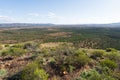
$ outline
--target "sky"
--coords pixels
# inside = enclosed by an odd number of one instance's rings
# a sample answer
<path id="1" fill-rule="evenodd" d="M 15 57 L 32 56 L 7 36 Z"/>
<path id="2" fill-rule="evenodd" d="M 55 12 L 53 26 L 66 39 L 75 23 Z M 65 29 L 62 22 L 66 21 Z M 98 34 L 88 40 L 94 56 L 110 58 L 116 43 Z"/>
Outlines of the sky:
<path id="1" fill-rule="evenodd" d="M 0 23 L 45 23 L 62 24 L 96 24 L 113 23 L 120 22 L 120 0 L 0 0 Z"/>

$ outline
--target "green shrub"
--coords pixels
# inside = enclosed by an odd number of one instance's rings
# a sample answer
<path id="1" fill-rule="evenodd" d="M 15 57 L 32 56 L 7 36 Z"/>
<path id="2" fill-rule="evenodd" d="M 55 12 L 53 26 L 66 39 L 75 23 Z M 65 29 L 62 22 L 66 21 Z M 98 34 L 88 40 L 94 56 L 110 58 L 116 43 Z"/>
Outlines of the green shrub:
<path id="1" fill-rule="evenodd" d="M 85 55 L 85 52 L 84 51 L 79 49 L 80 50 L 75 50 L 75 55 Z"/>
<path id="2" fill-rule="evenodd" d="M 10 54 L 9 50 L 5 50 L 1 52 L 1 56 L 5 56 L 10 55 Z"/>
<path id="3" fill-rule="evenodd" d="M 14 48 L 23 48 L 23 45 L 21 44 L 16 44 L 10 47 Z"/>
<path id="4" fill-rule="evenodd" d="M 74 66 L 75 67 L 79 67 L 77 68 L 81 67 L 90 62 L 90 58 L 86 55 L 81 54 L 75 55 L 77 54 L 69 56 L 66 58 L 67 63 Z"/>
<path id="5" fill-rule="evenodd" d="M 110 60 L 103 60 L 100 62 L 101 66 L 111 68 L 109 69 L 113 69 L 117 68 L 117 65 L 114 61 Z"/>
<path id="6" fill-rule="evenodd" d="M 36 76 L 32 74 L 34 73 L 32 72 L 36 71 L 34 70 L 38 68 L 38 64 L 34 62 L 35 63 L 32 63 L 25 67 L 22 72 L 20 78 L 21 76 L 22 80 L 34 80 Z"/>
<path id="7" fill-rule="evenodd" d="M 38 47 L 39 46 L 38 43 L 33 43 L 35 42 L 31 43 L 26 43 L 23 45 L 23 49 L 27 49 L 31 51 L 35 51 Z"/>
<path id="8" fill-rule="evenodd" d="M 45 70 L 41 68 L 41 66 L 36 62 L 32 62 L 34 63 L 30 64 L 27 66 L 25 68 L 22 72 L 21 75 L 21 79 L 24 80 L 48 80 L 48 75 L 45 71 Z"/>
<path id="9" fill-rule="evenodd" d="M 120 62 L 120 54 L 117 52 L 110 52 L 106 54 L 105 57 L 116 62 Z"/>
<path id="10" fill-rule="evenodd" d="M 28 49 L 33 45 L 30 43 L 25 43 L 23 47 L 24 49 Z"/>
<path id="11" fill-rule="evenodd" d="M 27 51 L 27 50 L 20 48 L 18 48 L 12 47 L 8 49 L 1 52 L 1 55 L 4 56 L 10 55 L 11 56 L 20 56 L 26 53 Z"/>
<path id="12" fill-rule="evenodd" d="M 93 54 L 92 52 L 90 57 L 94 59 L 101 58 L 102 58 L 105 52 L 101 50 L 98 50 L 94 51 Z"/>
<path id="13" fill-rule="evenodd" d="M 84 79 L 89 80 L 102 80 L 101 77 L 101 76 L 96 70 L 92 69 L 93 70 L 89 70 L 87 73 L 86 71 L 81 73 L 81 77 Z M 81 80 L 82 80 L 82 79 L 81 78 Z"/>
<path id="14" fill-rule="evenodd" d="M 0 69 L 0 77 L 3 77 L 7 75 L 7 70 L 5 69 Z"/>
<path id="15" fill-rule="evenodd" d="M 26 53 L 26 50 L 19 48 L 11 48 L 10 51 L 12 54 L 10 55 L 14 56 L 18 56 L 22 55 Z"/>
<path id="16" fill-rule="evenodd" d="M 9 44 L 6 44 L 5 47 L 9 47 Z"/>
<path id="17" fill-rule="evenodd" d="M 100 80 L 120 80 L 116 78 L 115 77 L 103 74 L 101 76 L 102 79 Z"/>
<path id="18" fill-rule="evenodd" d="M 67 72 L 74 72 L 72 71 L 76 68 L 73 66 L 69 65 L 68 69 L 69 67 L 69 71 Z"/>
<path id="19" fill-rule="evenodd" d="M 50 57 L 51 56 L 50 51 L 49 49 L 44 49 L 40 52 L 45 56 L 43 57 Z"/>
<path id="20" fill-rule="evenodd" d="M 53 47 L 49 49 L 52 51 L 55 51 L 56 49 L 57 48 Z"/>
<path id="21" fill-rule="evenodd" d="M 117 52 L 117 50 L 113 48 L 108 48 L 107 47 L 106 52 Z"/>
<path id="22" fill-rule="evenodd" d="M 101 71 L 99 71 L 103 73 L 101 74 L 112 76 L 113 75 L 113 71 L 108 67 L 107 66 L 105 67 L 98 66 L 101 67 Z"/>
<path id="23" fill-rule="evenodd" d="M 115 78 L 114 77 L 107 74 L 102 74 L 104 73 L 101 74 L 97 71 L 94 69 L 92 69 L 88 71 L 83 71 L 80 76 L 81 77 L 75 80 L 119 80 Z"/>
<path id="24" fill-rule="evenodd" d="M 79 56 L 75 58 L 75 63 L 78 62 L 76 63 L 81 65 L 79 66 L 84 66 L 86 64 L 90 61 L 89 57 L 85 55 L 79 55 Z"/>
<path id="25" fill-rule="evenodd" d="M 63 49 L 59 48 L 61 49 L 57 49 L 55 53 L 54 51 L 54 57 L 55 61 L 53 62 L 54 63 L 50 62 L 51 68 L 53 68 L 54 71 L 55 69 L 56 74 L 60 74 L 61 75 L 60 73 L 65 72 L 63 71 L 70 73 L 68 72 L 72 72 L 72 71 L 77 69 L 87 64 L 88 62 L 89 64 L 90 59 L 83 51 L 79 50 L 75 51 L 77 50 L 73 48 L 63 48 L 65 49 L 61 48 Z"/>
<path id="26" fill-rule="evenodd" d="M 37 69 L 39 68 L 35 69 L 34 73 L 32 73 L 36 76 L 36 80 L 40 80 L 38 79 L 43 80 L 48 80 L 48 75 L 45 71 L 44 69 Z"/>

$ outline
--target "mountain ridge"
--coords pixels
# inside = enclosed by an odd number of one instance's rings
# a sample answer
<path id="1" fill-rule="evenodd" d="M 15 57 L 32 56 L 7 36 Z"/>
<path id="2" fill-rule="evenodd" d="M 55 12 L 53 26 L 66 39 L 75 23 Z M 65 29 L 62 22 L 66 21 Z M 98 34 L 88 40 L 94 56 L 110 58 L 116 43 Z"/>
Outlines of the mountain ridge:
<path id="1" fill-rule="evenodd" d="M 68 27 L 120 27 L 120 22 L 116 23 L 112 23 L 106 24 L 59 24 L 45 23 L 0 23 L 0 28 L 3 27 L 3 28 L 6 27 L 35 27 L 33 26 L 37 27 L 41 27 L 45 26 L 49 27 L 53 26 L 54 27 L 63 27 L 61 26 Z"/>

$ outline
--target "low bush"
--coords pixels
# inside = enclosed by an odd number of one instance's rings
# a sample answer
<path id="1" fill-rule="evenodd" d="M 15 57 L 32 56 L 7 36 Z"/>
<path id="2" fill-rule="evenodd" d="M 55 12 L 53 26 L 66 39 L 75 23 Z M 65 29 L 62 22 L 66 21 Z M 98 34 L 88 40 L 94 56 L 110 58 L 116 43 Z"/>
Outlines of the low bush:
<path id="1" fill-rule="evenodd" d="M 39 46 L 38 43 L 37 43 L 31 42 L 33 43 L 26 43 L 23 45 L 23 49 L 28 49 L 30 51 L 36 51 L 36 50 L 38 47 Z"/>
<path id="2" fill-rule="evenodd" d="M 113 48 L 108 48 L 107 47 L 106 52 L 117 52 L 117 50 Z"/>
<path id="3" fill-rule="evenodd" d="M 101 58 L 102 58 L 105 52 L 101 50 L 98 50 L 94 51 L 93 54 L 92 52 L 90 57 L 94 59 Z"/>
<path id="4" fill-rule="evenodd" d="M 4 50 L 1 52 L 1 56 L 5 56 L 10 55 L 10 51 L 8 50 Z"/>
<path id="5" fill-rule="evenodd" d="M 86 55 L 86 52 L 83 50 L 77 49 L 79 50 L 76 50 L 74 51 L 74 55 L 78 56 L 79 55 Z"/>
<path id="6" fill-rule="evenodd" d="M 0 77 L 3 77 L 7 75 L 7 70 L 5 69 L 0 69 Z"/>
<path id="7" fill-rule="evenodd" d="M 86 71 L 81 73 L 81 80 L 83 79 L 88 80 L 102 80 L 101 77 L 101 76 L 97 71 L 93 69 L 94 70 L 89 70 L 87 73 Z"/>
<path id="8" fill-rule="evenodd" d="M 21 75 L 21 79 L 24 80 L 48 80 L 48 76 L 49 76 L 44 69 L 42 69 L 40 65 L 36 62 L 32 62 L 34 63 L 30 64 L 27 66 L 25 68 L 22 72 Z"/>
<path id="9" fill-rule="evenodd" d="M 22 55 L 26 53 L 26 50 L 19 48 L 11 48 L 10 51 L 12 54 L 10 55 L 14 56 L 18 56 Z"/>
<path id="10" fill-rule="evenodd" d="M 97 71 L 94 69 L 92 69 L 88 71 L 83 71 L 80 76 L 81 77 L 75 80 L 119 80 L 114 77 L 106 74 L 101 74 Z"/>
<path id="11" fill-rule="evenodd" d="M 73 71 L 78 69 L 82 67 L 91 61 L 90 60 L 90 59 L 83 51 L 79 50 L 75 51 L 77 50 L 73 48 L 69 49 L 71 48 L 65 48 L 63 49 L 59 49 L 55 51 L 57 52 L 54 52 L 54 62 L 51 62 L 49 63 L 51 67 L 56 73 L 56 74 L 60 75 L 64 75 L 62 74 L 65 73 L 73 72 Z"/>
<path id="12" fill-rule="evenodd" d="M 90 58 L 86 55 L 84 54 L 86 53 L 80 52 L 76 53 L 73 53 L 73 55 L 67 57 L 66 60 L 67 63 L 74 66 L 74 67 L 78 67 L 79 68 L 90 62 Z"/>
<path id="13" fill-rule="evenodd" d="M 84 55 L 79 55 L 78 57 L 76 56 L 73 61 L 74 61 L 74 64 L 79 65 L 81 67 L 88 63 L 90 60 L 88 56 Z"/>
<path id="14" fill-rule="evenodd" d="M 14 48 L 23 48 L 23 45 L 21 44 L 16 44 L 10 47 Z"/>
<path id="15" fill-rule="evenodd" d="M 6 43 L 5 47 L 9 47 L 11 45 L 7 44 Z"/>
<path id="16" fill-rule="evenodd" d="M 116 62 L 120 62 L 120 54 L 117 52 L 110 52 L 106 54 L 105 57 Z"/>
<path id="17" fill-rule="evenodd" d="M 102 67 L 107 67 L 113 70 L 118 67 L 117 66 L 117 65 L 114 61 L 110 60 L 102 60 L 100 63 Z"/>
<path id="18" fill-rule="evenodd" d="M 10 48 L 5 50 L 1 52 L 1 56 L 8 56 L 6 55 L 15 56 L 20 56 L 26 53 L 27 51 L 27 50 L 20 48 L 16 48 L 12 47 Z"/>

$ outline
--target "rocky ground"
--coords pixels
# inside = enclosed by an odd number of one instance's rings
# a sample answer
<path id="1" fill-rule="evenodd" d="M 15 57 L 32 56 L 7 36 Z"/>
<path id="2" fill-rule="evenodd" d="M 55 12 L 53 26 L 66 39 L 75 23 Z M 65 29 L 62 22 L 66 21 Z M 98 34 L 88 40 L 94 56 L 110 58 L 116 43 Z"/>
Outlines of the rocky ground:
<path id="1" fill-rule="evenodd" d="M 8 56 L 4 57 L 0 57 L 0 69 L 6 69 L 7 71 L 7 77 L 10 76 L 11 76 L 18 72 L 19 71 L 21 71 L 25 65 L 29 64 L 32 60 L 31 56 L 29 55 L 25 55 L 21 57 L 12 57 Z M 2 80 L 2 78 L 0 79 L 1 80 Z"/>

